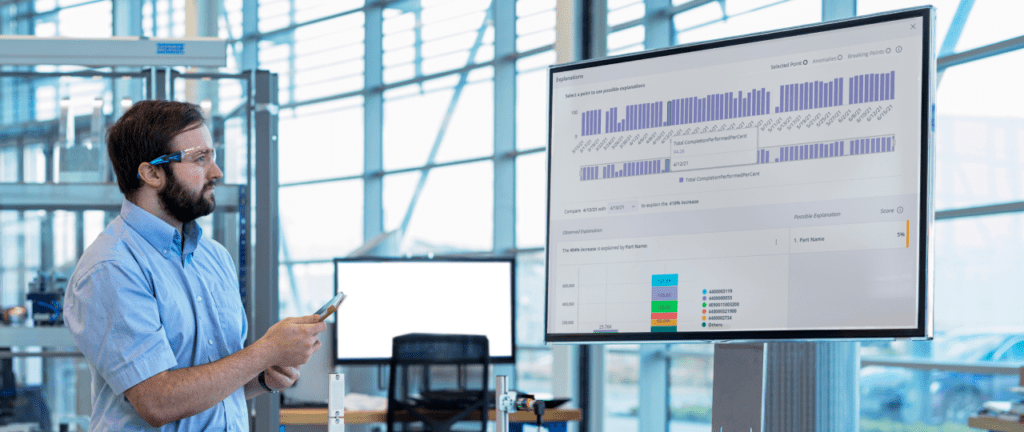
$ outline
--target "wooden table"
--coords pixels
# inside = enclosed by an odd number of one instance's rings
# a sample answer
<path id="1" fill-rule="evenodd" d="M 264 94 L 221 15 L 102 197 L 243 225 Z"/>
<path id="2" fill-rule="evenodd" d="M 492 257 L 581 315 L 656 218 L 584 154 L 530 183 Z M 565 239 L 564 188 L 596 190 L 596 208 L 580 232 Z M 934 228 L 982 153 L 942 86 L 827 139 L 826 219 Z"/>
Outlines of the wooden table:
<path id="1" fill-rule="evenodd" d="M 1007 432 L 1024 432 L 1024 423 L 1008 421 L 992 417 L 979 415 L 968 418 L 968 426 L 973 428 L 984 429 L 992 431 Z"/>
<path id="2" fill-rule="evenodd" d="M 280 413 L 280 425 L 327 425 L 327 408 L 281 408 Z M 567 421 L 581 421 L 582 413 L 580 409 L 570 408 L 568 409 L 552 409 L 546 410 L 543 418 L 544 424 L 550 431 L 565 431 Z M 385 423 L 387 412 L 382 410 L 379 411 L 345 411 L 345 424 Z M 515 412 L 510 415 L 510 431 L 522 431 L 522 424 L 533 424 L 536 420 L 536 416 L 528 412 Z M 467 420 L 479 420 L 479 415 L 475 412 L 467 416 Z M 492 409 L 488 413 L 489 420 L 494 420 L 496 411 Z"/>

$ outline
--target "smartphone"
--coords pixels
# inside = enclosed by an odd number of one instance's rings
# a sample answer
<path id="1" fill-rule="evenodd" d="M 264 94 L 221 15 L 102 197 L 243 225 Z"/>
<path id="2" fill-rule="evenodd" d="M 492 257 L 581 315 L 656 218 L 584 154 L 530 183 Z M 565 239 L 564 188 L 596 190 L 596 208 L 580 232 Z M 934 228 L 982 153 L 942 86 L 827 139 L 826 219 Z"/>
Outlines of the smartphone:
<path id="1" fill-rule="evenodd" d="M 346 297 L 343 292 L 339 292 L 338 294 L 331 299 L 328 303 L 324 305 L 318 310 L 314 314 L 320 315 L 319 321 L 322 322 L 337 310 Z"/>

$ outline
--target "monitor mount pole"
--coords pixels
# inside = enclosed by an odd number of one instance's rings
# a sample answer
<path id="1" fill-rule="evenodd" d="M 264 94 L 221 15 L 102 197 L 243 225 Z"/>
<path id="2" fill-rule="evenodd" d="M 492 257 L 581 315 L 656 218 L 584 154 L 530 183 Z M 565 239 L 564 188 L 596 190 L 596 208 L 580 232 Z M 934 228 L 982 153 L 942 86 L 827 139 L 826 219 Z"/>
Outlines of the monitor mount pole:
<path id="1" fill-rule="evenodd" d="M 715 344 L 714 353 L 714 366 L 712 424 L 712 431 L 731 432 L 735 431 L 750 432 L 760 432 L 764 430 L 766 367 L 766 343 L 740 343 L 732 344 Z"/>
<path id="2" fill-rule="evenodd" d="M 543 415 L 545 410 L 545 402 L 527 397 L 519 396 L 517 392 L 508 390 L 508 380 L 507 376 L 500 376 L 496 376 L 495 399 L 496 413 L 495 417 L 496 425 L 495 432 L 509 432 L 509 414 L 518 411 L 529 411 L 534 413 L 537 417 L 538 432 L 542 424 Z"/>

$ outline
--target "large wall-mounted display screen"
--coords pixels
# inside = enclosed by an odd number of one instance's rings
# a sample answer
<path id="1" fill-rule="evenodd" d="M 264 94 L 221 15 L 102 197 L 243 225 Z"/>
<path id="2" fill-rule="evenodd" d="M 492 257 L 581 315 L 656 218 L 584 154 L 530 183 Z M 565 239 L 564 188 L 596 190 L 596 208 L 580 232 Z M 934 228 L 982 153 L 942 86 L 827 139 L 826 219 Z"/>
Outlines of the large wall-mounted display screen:
<path id="1" fill-rule="evenodd" d="M 553 67 L 549 71 L 549 197 L 547 241 L 546 342 L 582 342 L 909 337 L 930 337 L 931 316 L 927 237 L 931 218 L 932 100 L 934 86 L 933 9 L 916 9 Z"/>

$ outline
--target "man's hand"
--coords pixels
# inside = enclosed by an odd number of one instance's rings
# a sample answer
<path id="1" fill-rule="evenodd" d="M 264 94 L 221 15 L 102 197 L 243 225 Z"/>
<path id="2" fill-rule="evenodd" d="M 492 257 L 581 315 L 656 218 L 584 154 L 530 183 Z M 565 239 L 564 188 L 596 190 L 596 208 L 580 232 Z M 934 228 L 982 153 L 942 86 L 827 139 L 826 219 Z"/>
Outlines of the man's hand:
<path id="1" fill-rule="evenodd" d="M 284 366 L 286 367 L 276 366 L 272 366 L 265 371 L 265 381 L 268 386 L 274 390 L 282 390 L 293 386 L 294 384 L 300 376 L 300 371 L 298 367 Z"/>
<path id="2" fill-rule="evenodd" d="M 326 324 L 320 322 L 317 314 L 303 317 L 287 318 L 273 325 L 261 339 L 256 342 L 266 345 L 269 356 L 267 363 L 280 366 L 300 366 L 306 363 L 309 359 L 319 348 L 321 344 L 318 338 L 318 334 L 326 330 Z"/>

